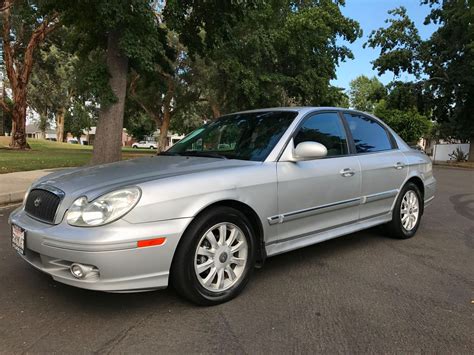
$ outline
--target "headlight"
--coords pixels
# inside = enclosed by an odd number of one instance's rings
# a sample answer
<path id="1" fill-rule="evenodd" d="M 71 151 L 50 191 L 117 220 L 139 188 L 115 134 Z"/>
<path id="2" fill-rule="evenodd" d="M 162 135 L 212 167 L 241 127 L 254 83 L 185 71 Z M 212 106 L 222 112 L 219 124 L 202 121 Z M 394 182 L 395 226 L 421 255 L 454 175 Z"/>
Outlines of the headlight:
<path id="1" fill-rule="evenodd" d="M 86 197 L 81 197 L 75 200 L 67 214 L 67 222 L 71 225 L 84 227 L 93 226 L 97 226 L 112 222 L 120 218 L 130 211 L 137 203 L 141 196 L 141 191 L 137 186 L 118 190 L 106 194 L 90 202 L 88 202 Z"/>

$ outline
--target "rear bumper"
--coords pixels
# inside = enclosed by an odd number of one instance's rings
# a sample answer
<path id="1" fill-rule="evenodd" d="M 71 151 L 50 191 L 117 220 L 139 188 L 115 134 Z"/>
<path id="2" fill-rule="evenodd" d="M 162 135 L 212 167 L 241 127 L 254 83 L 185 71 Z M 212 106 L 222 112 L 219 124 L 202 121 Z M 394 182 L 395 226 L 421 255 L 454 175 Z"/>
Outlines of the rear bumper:
<path id="1" fill-rule="evenodd" d="M 164 288 L 168 285 L 169 273 L 173 256 L 180 238 L 190 220 L 189 218 L 141 224 L 133 224 L 123 221 L 118 221 L 106 226 L 91 228 L 84 228 L 72 227 L 64 223 L 52 226 L 37 221 L 27 216 L 21 208 L 12 213 L 9 222 L 17 225 L 26 230 L 26 242 L 25 255 L 20 255 L 24 260 L 37 269 L 49 274 L 55 280 L 69 285 L 87 289 L 112 292 L 133 292 Z M 73 262 L 92 266 L 98 271 L 84 279 L 77 279 L 70 273 L 70 266 Z M 137 241 L 155 238 L 165 237 L 166 241 L 163 245 L 137 248 Z"/>

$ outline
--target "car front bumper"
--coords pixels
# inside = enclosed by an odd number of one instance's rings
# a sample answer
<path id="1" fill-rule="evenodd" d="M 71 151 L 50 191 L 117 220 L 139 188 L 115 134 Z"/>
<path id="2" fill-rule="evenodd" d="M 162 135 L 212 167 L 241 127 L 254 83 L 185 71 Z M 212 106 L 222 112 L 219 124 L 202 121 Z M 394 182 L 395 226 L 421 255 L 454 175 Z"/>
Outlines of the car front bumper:
<path id="1" fill-rule="evenodd" d="M 28 216 L 21 207 L 10 214 L 9 223 L 17 225 L 26 231 L 25 255 L 20 256 L 34 267 L 52 276 L 54 280 L 73 286 L 87 289 L 111 292 L 134 292 L 165 288 L 168 284 L 169 274 L 173 256 L 181 236 L 191 219 L 187 218 L 140 224 L 133 224 L 120 220 L 108 225 L 97 227 L 85 228 L 69 226 L 66 222 L 56 225 L 51 225 L 40 222 Z M 70 267 L 74 263 L 93 266 L 95 271 L 83 279 L 78 279 L 71 274 Z M 137 241 L 157 238 L 165 236 L 166 240 L 162 245 L 137 248 Z"/>

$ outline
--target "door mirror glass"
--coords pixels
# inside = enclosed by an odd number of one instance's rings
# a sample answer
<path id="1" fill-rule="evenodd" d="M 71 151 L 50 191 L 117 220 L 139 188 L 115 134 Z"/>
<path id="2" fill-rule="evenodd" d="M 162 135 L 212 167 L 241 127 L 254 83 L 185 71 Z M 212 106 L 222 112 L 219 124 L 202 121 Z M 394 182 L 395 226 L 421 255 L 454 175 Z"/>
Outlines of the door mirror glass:
<path id="1" fill-rule="evenodd" d="M 293 153 L 295 160 L 311 160 L 326 157 L 328 152 L 326 147 L 322 144 L 317 142 L 309 141 L 305 141 L 307 142 L 302 142 L 297 145 Z"/>

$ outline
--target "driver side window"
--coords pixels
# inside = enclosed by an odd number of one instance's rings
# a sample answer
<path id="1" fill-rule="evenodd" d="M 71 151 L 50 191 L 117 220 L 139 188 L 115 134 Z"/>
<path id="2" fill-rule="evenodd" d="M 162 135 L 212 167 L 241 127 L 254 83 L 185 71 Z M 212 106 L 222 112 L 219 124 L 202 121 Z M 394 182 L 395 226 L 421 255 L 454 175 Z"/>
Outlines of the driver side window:
<path id="1" fill-rule="evenodd" d="M 343 124 L 338 114 L 334 112 L 324 113 L 317 114 L 305 120 L 299 131 L 294 139 L 295 148 L 301 142 L 311 141 L 321 143 L 326 147 L 328 152 L 327 156 L 339 156 L 348 154 L 348 144 Z"/>

